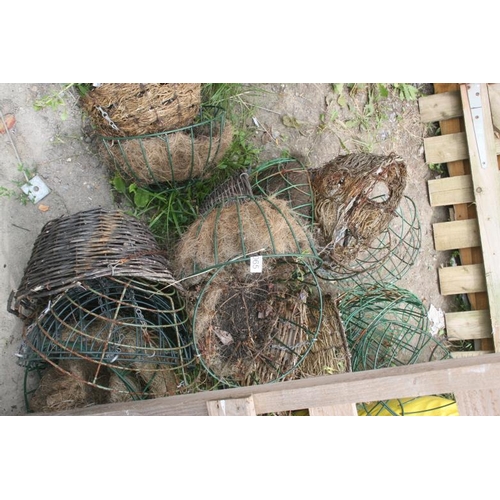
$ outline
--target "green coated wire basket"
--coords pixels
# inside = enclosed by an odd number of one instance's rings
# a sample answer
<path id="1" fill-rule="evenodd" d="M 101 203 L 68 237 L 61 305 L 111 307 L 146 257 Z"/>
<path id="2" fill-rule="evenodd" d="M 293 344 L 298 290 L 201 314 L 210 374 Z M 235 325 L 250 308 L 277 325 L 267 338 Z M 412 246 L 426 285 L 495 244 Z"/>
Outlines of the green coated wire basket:
<path id="1" fill-rule="evenodd" d="M 111 169 L 119 174 L 125 181 L 141 186 L 177 187 L 195 179 L 203 178 L 210 175 L 212 169 L 222 158 L 233 140 L 233 127 L 227 119 L 225 110 L 215 106 L 204 106 L 201 110 L 195 122 L 181 128 L 147 135 L 118 137 L 99 136 L 102 152 L 109 160 Z"/>
<path id="2" fill-rule="evenodd" d="M 172 261 L 174 272 L 178 279 L 183 280 L 183 286 L 191 286 L 205 279 L 204 275 L 230 262 L 245 260 L 258 255 L 270 257 L 294 257 L 301 260 L 307 260 L 313 268 L 319 266 L 320 262 L 311 233 L 300 221 L 286 200 L 275 198 L 267 198 L 244 195 L 238 195 L 229 199 L 224 198 L 197 219 L 182 235 L 173 253 L 174 257 Z"/>
<path id="3" fill-rule="evenodd" d="M 234 262 L 227 262 L 218 268 L 200 288 L 190 314 L 196 355 L 205 371 L 223 387 L 245 386 L 279 381 L 299 376 L 297 371 L 306 358 L 318 336 L 322 322 L 322 292 L 314 273 L 306 261 L 288 257 L 274 257 L 264 256 L 262 270 L 256 271 L 250 258 Z"/>
<path id="4" fill-rule="evenodd" d="M 359 286 L 342 294 L 339 299 L 339 308 L 346 333 L 352 358 L 352 371 L 359 371 L 398 366 L 450 358 L 451 354 L 446 345 L 430 333 L 427 311 L 422 302 L 412 293 L 395 285 L 383 285 Z"/>
<path id="5" fill-rule="evenodd" d="M 333 261 L 327 253 L 319 252 L 323 259 L 322 267 L 318 271 L 318 275 L 323 279 L 335 282 L 340 291 L 344 291 L 359 285 L 394 283 L 403 278 L 417 259 L 421 245 L 421 228 L 415 204 L 409 196 L 403 196 L 394 216 L 384 231 L 374 237 L 370 245 L 359 252 L 352 260 L 342 261 Z"/>
<path id="6" fill-rule="evenodd" d="M 17 354 L 19 365 L 25 367 L 28 372 L 39 371 L 50 368 L 51 377 L 62 374 L 67 378 L 79 378 L 78 383 L 71 387 L 79 392 L 107 394 L 116 401 L 117 395 L 123 394 L 133 399 L 142 399 L 166 396 L 176 392 L 179 385 L 185 385 L 189 379 L 194 360 L 192 342 L 187 325 L 184 299 L 176 288 L 168 285 L 129 278 L 109 277 L 84 281 L 54 297 L 32 322 L 25 325 L 23 332 L 23 341 Z M 113 383 L 116 377 L 123 383 L 119 386 Z M 54 400 L 54 392 L 49 395 Z"/>
<path id="7" fill-rule="evenodd" d="M 298 159 L 290 157 L 290 158 L 283 157 L 274 159 L 260 164 L 250 170 L 249 177 L 253 192 L 257 196 L 273 196 L 287 201 L 294 211 L 301 219 L 304 225 L 312 229 L 314 222 L 314 198 L 309 171 Z"/>

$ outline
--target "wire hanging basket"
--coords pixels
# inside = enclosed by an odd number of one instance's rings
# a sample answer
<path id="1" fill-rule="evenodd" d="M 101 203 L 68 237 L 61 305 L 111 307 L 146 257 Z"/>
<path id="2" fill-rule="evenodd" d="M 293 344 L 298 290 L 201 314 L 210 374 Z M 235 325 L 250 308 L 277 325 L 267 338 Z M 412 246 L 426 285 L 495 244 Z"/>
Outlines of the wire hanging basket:
<path id="1" fill-rule="evenodd" d="M 319 230 L 317 236 L 322 253 L 327 255 L 333 264 L 341 266 L 356 259 L 359 253 L 370 247 L 374 239 L 386 230 L 394 216 L 395 212 L 401 201 L 406 184 L 406 166 L 401 158 L 392 153 L 386 156 L 361 153 L 339 156 L 312 173 L 312 184 L 315 200 L 315 219 Z"/>
<path id="2" fill-rule="evenodd" d="M 129 278 L 108 277 L 84 281 L 79 286 L 71 288 L 53 298 L 42 312 L 30 323 L 25 325 L 22 342 L 17 355 L 19 364 L 29 370 L 53 368 L 69 377 L 76 377 L 80 386 L 84 384 L 99 390 L 101 394 L 108 392 L 108 398 L 117 398 L 110 393 L 125 394 L 132 399 L 141 399 L 167 396 L 176 393 L 179 385 L 183 386 L 188 382 L 193 363 L 193 346 L 187 325 L 184 299 L 175 287 Z M 76 373 L 67 367 L 83 366 L 85 377 L 77 369 Z M 116 377 L 124 383 L 117 385 Z"/>
<path id="3" fill-rule="evenodd" d="M 199 112 L 201 104 L 201 84 L 197 83 L 104 83 L 97 86 L 81 98 L 82 107 L 87 113 L 95 129 L 100 135 L 117 137 L 145 135 L 180 128 L 192 124 Z"/>
<path id="4" fill-rule="evenodd" d="M 298 160 L 294 158 L 277 158 L 272 160 L 265 162 L 251 169 L 250 174 L 250 181 L 252 185 L 253 193 L 257 196 L 273 196 L 277 198 L 286 200 L 295 212 L 301 219 L 304 225 L 312 229 L 314 222 L 314 199 L 310 176 L 308 169 Z"/>
<path id="5" fill-rule="evenodd" d="M 40 308 L 44 308 L 50 298 L 64 291 L 77 286 L 83 281 L 102 277 L 119 276 L 135 277 L 166 284 L 174 284 L 175 280 L 169 269 L 170 265 L 165 254 L 146 225 L 134 217 L 119 210 L 92 209 L 52 220 L 45 224 L 37 238 L 20 284 L 17 290 L 12 292 L 9 302 L 9 311 L 24 319 L 32 317 Z"/>
<path id="6" fill-rule="evenodd" d="M 448 395 L 432 395 L 430 396 L 424 396 L 409 398 L 405 398 L 369 403 L 358 404 L 358 415 L 363 416 L 459 416 L 457 405 L 455 399 Z"/>
<path id="7" fill-rule="evenodd" d="M 353 260 L 345 261 L 333 261 L 329 256 L 328 252 L 319 254 L 324 257 L 322 266 L 318 271 L 318 275 L 323 279 L 336 282 L 336 285 L 341 292 L 362 284 L 375 284 L 394 283 L 403 278 L 417 259 L 421 245 L 421 228 L 416 207 L 412 199 L 404 195 L 386 229 L 372 240 L 369 245 L 358 252 Z"/>
<path id="8" fill-rule="evenodd" d="M 119 174 L 125 181 L 134 183 L 139 186 L 145 186 L 176 187 L 195 179 L 207 177 L 226 152 L 233 140 L 233 127 L 227 119 L 225 109 L 213 106 L 203 106 L 195 122 L 183 127 L 146 135 L 119 137 L 100 136 L 102 153 L 109 159 L 111 169 Z"/>
<path id="9" fill-rule="evenodd" d="M 359 286 L 342 294 L 339 299 L 339 308 L 346 333 L 352 358 L 352 371 L 358 371 L 406 365 L 450 358 L 451 354 L 446 345 L 430 333 L 427 311 L 422 302 L 411 292 L 393 285 L 388 284 L 383 286 Z"/>
<path id="10" fill-rule="evenodd" d="M 229 204 L 227 200 L 219 200 L 219 204 L 212 206 L 208 212 L 200 216 L 182 235 L 175 249 L 173 263 L 176 276 L 184 281 L 184 286 L 191 286 L 204 279 L 204 274 L 216 269 L 228 262 L 247 260 L 253 256 L 295 257 L 302 260 L 309 260 L 312 265 L 319 266 L 319 261 L 312 236 L 308 229 L 303 226 L 294 214 L 287 201 L 276 198 L 265 198 L 250 196 L 235 196 Z"/>
<path id="11" fill-rule="evenodd" d="M 191 314 L 194 345 L 197 356 L 205 370 L 224 387 L 253 385 L 278 381 L 293 378 L 317 338 L 322 319 L 322 298 L 321 289 L 308 263 L 289 257 L 274 258 L 265 256 L 262 271 L 253 272 L 250 258 L 237 262 L 226 262 L 201 286 Z"/>

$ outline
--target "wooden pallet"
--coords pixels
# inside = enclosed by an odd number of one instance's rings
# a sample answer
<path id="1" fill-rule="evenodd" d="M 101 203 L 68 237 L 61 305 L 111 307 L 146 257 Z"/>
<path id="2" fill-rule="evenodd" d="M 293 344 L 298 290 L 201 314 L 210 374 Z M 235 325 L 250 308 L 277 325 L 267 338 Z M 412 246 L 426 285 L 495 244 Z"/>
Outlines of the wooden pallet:
<path id="1" fill-rule="evenodd" d="M 440 290 L 443 295 L 467 294 L 471 305 L 472 311 L 445 313 L 448 338 L 455 340 L 474 340 L 476 348 L 474 354 L 500 351 L 500 173 L 498 169 L 500 165 L 500 84 L 434 84 L 436 94 L 420 98 L 419 103 L 422 123 L 439 122 L 441 135 L 424 139 L 425 158 L 428 164 L 446 163 L 450 177 L 428 181 L 429 200 L 432 207 L 452 206 L 453 221 L 433 224 L 435 250 L 440 251 L 459 250 L 461 266 L 438 269 Z"/>
<path id="2" fill-rule="evenodd" d="M 500 352 L 476 357 L 443 360 L 404 366 L 331 375 L 276 383 L 174 396 L 147 400 L 93 406 L 50 415 L 139 416 L 249 416 L 308 409 L 311 416 L 357 416 L 356 403 L 439 394 L 454 394 L 460 416 L 477 415 L 500 415 Z"/>

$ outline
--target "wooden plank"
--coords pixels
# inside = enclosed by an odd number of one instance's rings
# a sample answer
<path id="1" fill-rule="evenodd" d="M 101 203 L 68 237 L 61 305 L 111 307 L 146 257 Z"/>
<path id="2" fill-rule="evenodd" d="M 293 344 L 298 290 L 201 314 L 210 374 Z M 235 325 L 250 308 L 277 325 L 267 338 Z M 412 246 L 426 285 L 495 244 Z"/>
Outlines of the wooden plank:
<path id="1" fill-rule="evenodd" d="M 458 133 L 429 137 L 424 139 L 425 158 L 427 163 L 435 163 L 435 164 L 451 162 L 468 159 L 470 154 L 467 139 L 466 132 L 460 132 Z M 500 139 L 494 137 L 493 146 L 495 154 L 500 154 Z"/>
<path id="2" fill-rule="evenodd" d="M 460 204 L 465 204 L 474 202 L 474 195 L 472 181 L 472 177 L 469 175 L 461 175 L 459 176 L 449 177 L 438 179 L 432 179 L 428 181 L 429 201 L 432 207 L 445 206 Z"/>
<path id="3" fill-rule="evenodd" d="M 468 219 L 464 220 L 438 223 L 433 224 L 433 230 L 435 249 L 439 251 L 454 250 L 464 248 L 475 247 L 480 246 L 479 228 L 477 219 Z"/>
<path id="4" fill-rule="evenodd" d="M 451 134 L 435 136 L 424 138 L 424 142 L 425 158 L 427 163 L 431 163 L 438 164 L 467 159 L 469 155 L 466 136 L 465 132 L 461 132 Z"/>
<path id="5" fill-rule="evenodd" d="M 486 282 L 483 264 L 471 264 L 471 265 L 448 267 L 438 269 L 439 281 L 441 294 L 446 296 L 457 294 L 482 292 L 486 290 Z"/>
<path id="6" fill-rule="evenodd" d="M 455 91 L 443 92 L 421 97 L 418 102 L 420 116 L 422 123 L 427 123 L 438 122 L 442 120 L 448 120 L 454 118 L 461 117 L 463 113 L 460 91 Z"/>
<path id="7" fill-rule="evenodd" d="M 477 390 L 460 391 L 456 391 L 454 395 L 456 399 L 459 416 L 494 416 L 500 414 L 500 390 L 482 389 L 475 389 Z"/>
<path id="8" fill-rule="evenodd" d="M 137 416 L 142 415 L 208 415 L 207 401 L 253 397 L 256 413 L 261 414 L 343 404 L 348 404 L 427 395 L 452 393 L 487 388 L 491 390 L 500 390 L 500 352 L 476 357 L 442 360 L 405 366 L 321 376 L 275 383 L 215 391 L 206 391 L 193 394 L 94 406 L 50 414 L 50 416 L 65 415 Z"/>
<path id="9" fill-rule="evenodd" d="M 256 416 L 255 408 L 253 398 L 254 397 L 250 396 L 245 398 L 231 399 L 226 399 L 211 401 L 207 401 L 208 416 Z"/>
<path id="10" fill-rule="evenodd" d="M 488 91 L 490 102 L 491 111 L 492 119 L 495 135 L 498 137 L 500 134 L 500 83 L 495 83 L 493 84 L 488 84 Z"/>
<path id="11" fill-rule="evenodd" d="M 489 310 L 480 310 L 476 311 L 465 311 L 450 313 L 445 313 L 446 329 L 447 336 L 451 340 L 470 340 L 488 338 L 492 338 L 492 330 Z"/>
<path id="12" fill-rule="evenodd" d="M 479 89 L 480 104 L 482 111 L 482 134 L 485 151 L 481 156 L 478 144 L 479 137 L 475 134 L 474 125 L 479 113 L 470 109 L 466 104 L 468 100 L 468 85 L 463 83 L 460 87 L 464 111 L 464 118 L 469 148 L 471 169 L 472 174 L 482 247 L 483 259 L 486 278 L 486 284 L 495 350 L 500 350 L 500 267 L 499 263 L 500 257 L 500 178 L 492 119 L 487 84 L 480 84 Z"/>
<path id="13" fill-rule="evenodd" d="M 475 206 L 473 203 L 474 199 L 471 181 L 471 197 L 470 201 L 452 202 L 455 216 L 455 220 L 465 220 L 471 218 L 477 218 Z M 466 131 L 463 117 L 439 121 L 442 136 L 443 135 Z M 481 248 L 474 248 L 464 248 L 459 250 L 461 264 L 466 265 L 479 263 L 483 262 Z M 469 159 L 447 162 L 447 169 L 450 177 L 468 175 L 471 173 Z M 488 309 L 488 304 L 487 294 L 484 292 L 467 294 L 473 309 Z M 451 92 L 455 91 L 460 93 L 460 88 L 458 83 L 435 83 L 434 88 L 436 93 Z M 479 341 L 482 345 L 477 348 L 488 350 L 492 348 L 492 339 Z"/>
<path id="14" fill-rule="evenodd" d="M 479 357 L 484 355 L 487 354 L 493 354 L 494 350 L 490 349 L 492 350 L 485 350 L 463 351 L 455 351 L 451 353 L 452 358 L 456 359 L 461 358 Z"/>
<path id="15" fill-rule="evenodd" d="M 338 405 L 334 405 L 323 407 L 309 408 L 309 415 L 312 416 L 358 416 L 357 409 L 355 404 L 340 404 Z"/>

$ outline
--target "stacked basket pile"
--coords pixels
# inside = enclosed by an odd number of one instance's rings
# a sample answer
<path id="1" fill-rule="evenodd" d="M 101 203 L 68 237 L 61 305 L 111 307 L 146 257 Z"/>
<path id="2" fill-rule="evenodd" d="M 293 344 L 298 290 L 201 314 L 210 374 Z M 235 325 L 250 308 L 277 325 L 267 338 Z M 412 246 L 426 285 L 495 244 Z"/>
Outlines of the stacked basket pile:
<path id="1" fill-rule="evenodd" d="M 222 158 L 232 140 L 233 131 L 223 109 L 216 107 L 202 107 L 201 102 L 201 84 L 191 83 L 105 83 L 94 88 L 82 98 L 82 104 L 100 138 L 103 156 L 108 158 L 111 168 L 119 173 L 123 179 L 141 186 L 175 186 L 209 174 L 210 169 Z"/>
<path id="2" fill-rule="evenodd" d="M 61 410 L 105 402 L 113 402 L 164 396 L 175 393 L 179 384 L 187 384 L 193 360 L 191 343 L 184 308 L 183 289 L 175 282 L 167 259 L 147 227 L 135 218 L 122 212 L 95 209 L 52 220 L 45 225 L 36 241 L 19 288 L 12 294 L 10 310 L 24 320 L 23 342 L 18 353 L 19 362 L 31 376 L 37 372 L 41 377 L 31 389 L 33 377 L 26 377 L 31 410 L 40 412 Z"/>

